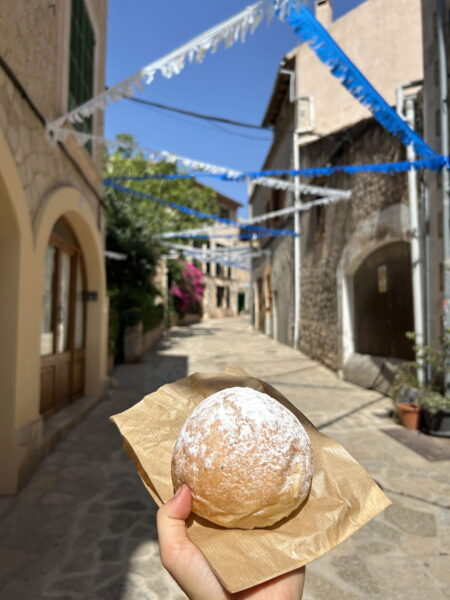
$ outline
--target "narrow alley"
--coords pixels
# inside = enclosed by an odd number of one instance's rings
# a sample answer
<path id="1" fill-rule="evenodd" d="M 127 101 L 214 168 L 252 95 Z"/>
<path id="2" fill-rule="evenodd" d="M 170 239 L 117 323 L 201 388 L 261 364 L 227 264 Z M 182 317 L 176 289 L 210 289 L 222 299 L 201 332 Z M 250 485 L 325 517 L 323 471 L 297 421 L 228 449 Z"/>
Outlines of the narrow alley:
<path id="1" fill-rule="evenodd" d="M 120 436 L 108 417 L 129 407 L 160 386 L 196 371 L 218 371 L 234 363 L 275 386 L 305 413 L 318 428 L 338 441 L 353 454 L 384 489 L 393 502 L 392 506 L 345 542 L 307 568 L 305 600 L 431 599 L 446 600 L 450 584 L 450 454 L 425 458 L 394 438 L 400 429 L 389 416 L 392 401 L 376 392 L 365 390 L 341 380 L 332 372 L 298 352 L 252 330 L 244 318 L 208 320 L 194 326 L 173 328 L 139 364 L 119 366 L 115 371 L 107 399 L 99 403 L 82 423 L 75 427 L 43 461 L 31 480 L 17 496 L 0 499 L 0 596 L 2 600 L 82 600 L 180 600 L 186 597 L 160 565 L 155 527 L 156 507 L 142 485 L 130 460 L 121 447 Z"/>

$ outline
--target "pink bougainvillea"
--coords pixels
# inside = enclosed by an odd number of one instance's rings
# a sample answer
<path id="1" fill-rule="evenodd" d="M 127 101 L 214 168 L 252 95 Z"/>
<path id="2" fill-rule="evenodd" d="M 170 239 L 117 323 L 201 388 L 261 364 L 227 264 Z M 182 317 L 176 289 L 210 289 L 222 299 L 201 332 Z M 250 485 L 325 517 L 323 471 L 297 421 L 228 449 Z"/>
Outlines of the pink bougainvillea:
<path id="1" fill-rule="evenodd" d="M 178 313 L 185 314 L 188 312 L 198 312 L 204 291 L 204 278 L 202 273 L 194 264 L 188 263 L 182 263 L 181 276 L 179 281 L 172 281 L 170 288 L 170 293 L 174 299 L 175 307 Z"/>

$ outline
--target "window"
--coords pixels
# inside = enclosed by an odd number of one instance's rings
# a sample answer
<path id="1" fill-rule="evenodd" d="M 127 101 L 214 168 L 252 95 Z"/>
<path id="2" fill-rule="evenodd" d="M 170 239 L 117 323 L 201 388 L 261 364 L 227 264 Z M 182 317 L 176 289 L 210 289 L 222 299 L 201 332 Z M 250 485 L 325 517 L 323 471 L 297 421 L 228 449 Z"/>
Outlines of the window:
<path id="1" fill-rule="evenodd" d="M 85 4 L 84 0 L 72 0 L 71 5 L 70 59 L 69 72 L 69 104 L 68 109 L 70 111 L 93 97 L 94 87 L 94 68 L 95 38 L 94 33 Z M 77 130 L 88 133 L 92 133 L 92 117 L 84 119 L 81 123 L 75 123 L 74 126 Z M 91 151 L 91 147 L 87 148 Z"/>
<path id="2" fill-rule="evenodd" d="M 279 189 L 272 189 L 268 212 L 274 212 L 285 208 L 285 203 L 286 191 Z M 276 228 L 280 226 L 281 222 L 283 221 L 283 217 L 274 217 L 268 221 L 268 227 Z"/>
<path id="3" fill-rule="evenodd" d="M 216 291 L 216 305 L 218 308 L 222 307 L 223 301 L 224 300 L 225 288 L 222 286 L 217 286 Z"/>
<path id="4" fill-rule="evenodd" d="M 316 241 L 320 241 L 324 238 L 325 232 L 325 205 L 317 205 L 314 207 L 315 221 L 315 237 Z"/>
<path id="5" fill-rule="evenodd" d="M 221 263 L 216 263 L 216 276 L 219 277 L 223 277 L 224 275 L 225 270 Z M 216 248 L 223 248 L 225 247 L 221 244 L 216 244 Z"/>
<path id="6" fill-rule="evenodd" d="M 230 210 L 226 208 L 220 207 L 220 211 L 219 214 L 221 218 L 226 219 L 230 219 Z"/>

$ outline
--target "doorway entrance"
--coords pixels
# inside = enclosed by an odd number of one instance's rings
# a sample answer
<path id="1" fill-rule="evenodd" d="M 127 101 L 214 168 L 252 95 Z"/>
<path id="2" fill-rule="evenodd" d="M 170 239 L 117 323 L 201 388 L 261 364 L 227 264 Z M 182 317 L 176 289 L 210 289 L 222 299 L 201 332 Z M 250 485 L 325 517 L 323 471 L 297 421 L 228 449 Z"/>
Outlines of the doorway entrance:
<path id="1" fill-rule="evenodd" d="M 375 251 L 366 258 L 355 274 L 353 279 L 354 317 L 354 335 L 355 351 L 359 353 L 410 360 L 414 359 L 413 343 L 405 337 L 405 333 L 414 330 L 413 304 L 411 274 L 410 244 L 402 241 L 386 245 Z"/>
<path id="2" fill-rule="evenodd" d="M 44 276 L 42 324 L 40 349 L 41 355 L 41 389 L 40 412 L 46 418 L 75 399 L 83 395 L 84 389 L 85 349 L 85 274 L 81 249 L 72 231 L 64 219 L 60 219 L 54 227 L 46 250 Z"/>

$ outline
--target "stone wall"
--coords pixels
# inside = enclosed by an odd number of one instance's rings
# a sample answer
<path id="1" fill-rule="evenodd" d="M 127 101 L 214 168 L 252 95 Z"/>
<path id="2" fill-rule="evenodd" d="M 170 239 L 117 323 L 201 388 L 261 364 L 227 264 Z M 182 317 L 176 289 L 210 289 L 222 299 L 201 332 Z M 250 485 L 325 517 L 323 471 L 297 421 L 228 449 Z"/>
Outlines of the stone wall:
<path id="1" fill-rule="evenodd" d="M 69 185 L 77 188 L 98 216 L 98 225 L 100 229 L 104 226 L 103 210 L 100 203 L 100 175 L 95 173 L 92 177 L 90 171 L 83 170 L 83 176 L 80 172 L 80 165 L 76 159 L 73 162 L 60 146 L 52 146 L 45 136 L 45 129 L 44 125 L 15 87 L 4 70 L 0 66 L 0 128 L 4 135 L 15 160 L 27 199 L 31 220 L 35 216 L 41 203 L 50 192 L 63 185 Z M 74 157 L 81 151 L 85 153 L 84 149 L 71 147 L 69 142 L 67 152 Z"/>
<path id="2" fill-rule="evenodd" d="M 53 120 L 68 112 L 69 55 L 71 0 L 56 0 L 50 3 L 39 0 L 6 0 L 7 10 L 0 12 L 0 54 L 25 89 L 38 109 L 47 120 Z M 104 89 L 105 73 L 107 0 L 85 0 L 86 5 L 96 38 L 94 94 L 100 93 Z M 93 131 L 101 136 L 103 129 L 103 112 L 99 111 L 94 115 Z M 94 161 L 97 169 L 101 169 L 102 151 L 99 147 L 94 152 Z M 72 151 L 82 155 L 86 151 L 74 147 Z M 30 146 L 24 138 L 24 147 L 29 148 Z"/>
<path id="3" fill-rule="evenodd" d="M 384 208 L 401 203 L 407 203 L 407 180 L 405 174 L 386 175 L 362 173 L 354 175 L 337 174 L 319 183 L 332 187 L 352 190 L 351 202 L 340 202 L 323 209 L 314 209 L 302 215 L 301 321 L 301 349 L 334 369 L 341 369 L 343 356 L 342 337 L 342 318 L 339 307 L 337 272 L 343 251 L 354 232 L 365 227 L 367 222 L 371 221 L 373 230 L 368 236 L 380 240 L 390 236 L 389 225 L 376 217 Z M 336 136 L 330 136 L 323 140 L 302 148 L 302 162 L 305 167 L 323 164 L 361 164 L 405 160 L 405 148 L 373 120 L 369 119 Z"/>
<path id="4" fill-rule="evenodd" d="M 67 112 L 70 1 L 57 0 L 53 3 L 44 3 L 37 0 L 6 0 L 0 12 L 0 200 L 3 232 L 0 236 L 0 283 L 3 292 L 0 298 L 0 321 L 9 323 L 7 335 L 0 340 L 0 389 L 2 400 L 0 408 L 0 438 L 2 442 L 0 461 L 0 493 L 14 493 L 25 480 L 41 454 L 43 430 L 40 412 L 40 344 L 45 251 L 54 225 L 61 216 L 65 218 L 76 236 L 84 257 L 87 289 L 95 293 L 96 300 L 86 303 L 86 320 L 84 394 L 99 399 L 105 388 L 106 380 L 107 312 L 103 239 L 105 219 L 101 196 L 101 149 L 96 149 L 93 158 L 70 139 L 63 145 L 52 146 L 46 138 L 45 122 Z M 106 32 L 106 0 L 87 0 L 88 9 L 95 18 L 97 75 L 96 91 L 104 87 L 104 59 Z M 102 133 L 102 118 L 100 114 L 94 121 L 95 132 Z"/>
<path id="5" fill-rule="evenodd" d="M 334 369 L 343 368 L 343 340 L 342 307 L 339 295 L 343 276 L 339 274 L 344 251 L 357 232 L 363 232 L 361 244 L 377 244 L 404 236 L 408 226 L 408 189 L 406 175 L 359 174 L 355 175 L 337 174 L 331 177 L 314 180 L 310 183 L 352 190 L 353 196 L 350 202 L 343 201 L 320 209 L 316 208 L 301 214 L 301 304 L 300 349 Z M 328 164 L 358 164 L 405 160 L 405 148 L 371 118 L 343 131 L 302 147 L 302 166 L 306 167 Z M 254 260 L 254 284 L 267 273 L 269 260 L 272 292 L 272 331 L 268 332 L 281 342 L 292 345 L 294 326 L 293 238 L 273 238 L 264 248 L 270 250 L 270 258 Z M 399 205 L 405 206 L 406 215 L 397 216 Z M 292 217 L 283 226 L 293 229 Z M 312 199 L 304 196 L 303 200 Z"/>
<path id="6" fill-rule="evenodd" d="M 28 200 L 31 217 L 36 213 L 40 203 L 49 192 L 62 185 L 74 185 L 98 214 L 99 226 L 102 226 L 102 211 L 98 201 L 101 188 L 101 152 L 99 148 L 95 149 L 94 161 L 84 148 L 78 147 L 72 139 L 68 139 L 63 150 L 61 146 L 52 146 L 46 138 L 43 120 L 51 120 L 67 112 L 68 45 L 70 36 L 67 30 L 70 24 L 70 2 L 43 3 L 38 0 L 9 2 L 8 11 L 0 14 L 0 55 L 28 96 L 40 115 L 35 113 L 4 69 L 0 67 L 0 129 L 5 136 L 19 170 L 22 183 Z M 104 87 L 107 0 L 87 3 L 97 35 L 96 78 L 96 87 L 99 92 Z M 95 116 L 95 131 L 101 133 L 103 125 L 102 112 Z"/>
<path id="7" fill-rule="evenodd" d="M 271 255 L 253 260 L 253 295 L 255 306 L 255 325 L 258 326 L 259 315 L 258 300 L 258 279 L 262 279 L 266 305 L 264 332 L 285 344 L 292 345 L 293 341 L 294 300 L 293 259 L 294 255 L 293 238 L 289 237 L 280 237 L 276 238 L 261 238 L 259 242 L 260 249 L 269 251 Z M 284 169 L 288 166 L 293 166 L 292 152 L 293 148 L 294 114 L 293 104 L 289 100 L 288 91 L 281 101 L 279 121 L 277 119 L 276 134 L 273 144 L 263 166 L 264 169 Z M 270 200 L 273 192 L 271 188 L 255 185 L 251 197 L 251 205 L 252 215 L 257 215 L 265 213 L 270 209 Z M 277 227 L 293 230 L 293 216 L 282 218 L 277 222 Z M 284 207 L 292 206 L 294 202 L 293 192 L 286 192 L 284 196 Z M 261 222 L 261 226 L 270 226 L 269 222 Z M 268 276 L 271 283 L 271 289 L 268 289 Z"/>
<path id="8" fill-rule="evenodd" d="M 429 228 L 431 259 L 430 264 L 430 310 L 431 314 L 430 331 L 428 343 L 438 344 L 443 331 L 442 322 L 443 274 L 443 246 L 442 177 L 440 173 L 428 171 L 424 174 L 429 193 Z M 424 48 L 424 137 L 428 144 L 437 152 L 441 152 L 441 121 L 438 43 L 436 9 L 436 2 L 430 3 L 424 0 L 422 4 Z M 444 25 L 447 36 L 447 48 L 449 48 L 449 20 Z M 446 14 L 448 20 L 450 12 L 450 1 L 446 0 Z"/>

